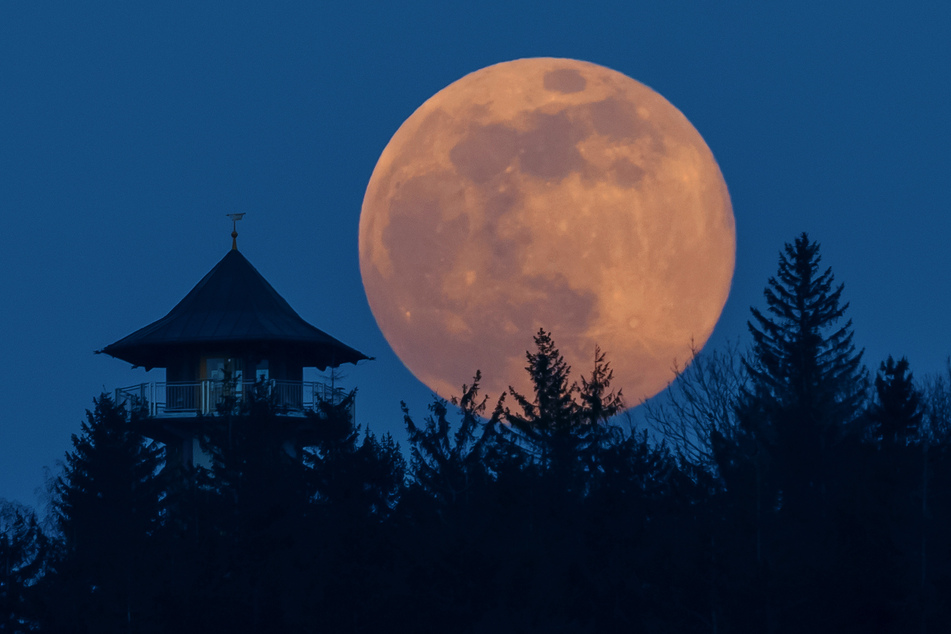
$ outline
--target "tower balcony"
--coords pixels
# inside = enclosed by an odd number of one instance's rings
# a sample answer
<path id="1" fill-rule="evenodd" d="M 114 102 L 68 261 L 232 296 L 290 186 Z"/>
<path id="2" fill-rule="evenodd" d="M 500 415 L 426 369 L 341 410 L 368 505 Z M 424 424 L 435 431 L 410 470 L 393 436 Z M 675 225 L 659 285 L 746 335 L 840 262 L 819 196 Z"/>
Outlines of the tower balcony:
<path id="1" fill-rule="evenodd" d="M 338 405 L 349 395 L 344 389 L 313 381 L 285 381 L 272 379 L 263 383 L 217 380 L 205 380 L 194 382 L 149 382 L 115 389 L 115 403 L 130 406 L 134 404 L 145 407 L 150 418 L 170 419 L 212 415 L 218 412 L 220 406 L 230 401 L 239 403 L 254 391 L 264 389 L 264 394 L 272 400 L 280 413 L 291 416 L 303 416 L 309 411 L 316 411 L 322 402 Z M 355 402 L 350 403 L 350 414 L 353 419 L 355 412 Z"/>

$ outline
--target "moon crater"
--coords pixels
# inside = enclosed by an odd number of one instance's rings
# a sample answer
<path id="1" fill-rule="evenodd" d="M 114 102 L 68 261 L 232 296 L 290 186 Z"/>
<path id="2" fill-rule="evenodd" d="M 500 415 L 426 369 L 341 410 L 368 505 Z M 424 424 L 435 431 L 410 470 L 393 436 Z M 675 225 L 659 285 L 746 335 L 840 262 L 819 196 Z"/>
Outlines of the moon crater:
<path id="1" fill-rule="evenodd" d="M 722 175 L 706 144 L 682 114 L 654 91 L 617 72 L 586 62 L 557 59 L 529 59 L 495 65 L 468 75 L 430 98 L 401 126 L 383 152 L 368 185 L 360 220 L 360 264 L 369 303 L 384 335 L 408 369 L 444 398 L 457 392 L 481 368 L 485 389 L 496 397 L 510 385 L 527 393 L 524 354 L 539 326 L 551 331 L 566 359 L 579 373 L 590 370 L 596 343 L 608 353 L 617 381 L 631 403 L 655 394 L 671 380 L 674 361 L 689 361 L 691 346 L 701 346 L 710 335 L 727 297 L 734 264 L 735 234 L 732 210 Z"/>

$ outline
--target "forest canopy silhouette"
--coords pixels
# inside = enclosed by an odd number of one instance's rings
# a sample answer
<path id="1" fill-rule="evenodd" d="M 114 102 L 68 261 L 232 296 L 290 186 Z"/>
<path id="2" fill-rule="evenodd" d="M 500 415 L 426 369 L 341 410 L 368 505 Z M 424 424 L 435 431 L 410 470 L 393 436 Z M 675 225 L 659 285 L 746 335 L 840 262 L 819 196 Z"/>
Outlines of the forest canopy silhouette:
<path id="1" fill-rule="evenodd" d="M 436 398 L 422 418 L 402 405 L 409 446 L 403 451 L 389 435 L 377 436 L 353 421 L 349 402 L 323 403 L 306 417 L 307 441 L 297 452 L 287 450 L 288 421 L 262 384 L 204 419 L 206 466 L 167 462 L 164 447 L 141 434 L 149 412 L 140 401 L 117 403 L 106 393 L 95 399 L 51 488 L 51 507 L 44 521 L 27 507 L 0 501 L 0 632 L 376 632 L 384 629 L 423 632 L 941 632 L 951 620 L 951 543 L 945 538 L 951 517 L 951 374 L 916 381 L 907 358 L 887 358 L 869 373 L 855 344 L 843 286 L 821 262 L 819 245 L 803 233 L 782 248 L 776 273 L 766 283 L 763 306 L 751 309 L 749 346 L 702 352 L 665 394 L 646 404 L 640 429 L 624 416 L 623 395 L 613 387 L 609 353 L 597 350 L 587 374 L 568 367 L 549 332 L 540 329 L 525 362 L 534 390 L 526 395 L 511 391 L 492 404 L 480 393 L 480 374 L 450 403 Z"/>

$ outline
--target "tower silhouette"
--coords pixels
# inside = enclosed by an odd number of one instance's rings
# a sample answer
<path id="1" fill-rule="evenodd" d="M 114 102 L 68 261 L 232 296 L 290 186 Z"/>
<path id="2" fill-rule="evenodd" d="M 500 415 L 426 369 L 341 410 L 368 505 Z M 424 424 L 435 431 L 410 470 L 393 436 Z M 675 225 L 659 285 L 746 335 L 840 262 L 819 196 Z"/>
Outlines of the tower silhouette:
<path id="1" fill-rule="evenodd" d="M 144 435 L 167 445 L 168 459 L 191 465 L 202 461 L 200 442 L 203 418 L 216 414 L 223 403 L 238 403 L 254 389 L 265 390 L 283 416 L 304 419 L 307 411 L 316 408 L 321 400 L 335 402 L 346 396 L 336 385 L 303 381 L 303 368 L 311 366 L 321 371 L 370 358 L 303 320 L 237 249 L 237 231 L 232 231 L 232 248 L 166 316 L 97 351 L 146 369 L 165 368 L 165 382 L 148 382 L 116 390 L 116 401 L 136 403 L 145 413 Z M 297 441 L 291 437 L 289 450 Z"/>

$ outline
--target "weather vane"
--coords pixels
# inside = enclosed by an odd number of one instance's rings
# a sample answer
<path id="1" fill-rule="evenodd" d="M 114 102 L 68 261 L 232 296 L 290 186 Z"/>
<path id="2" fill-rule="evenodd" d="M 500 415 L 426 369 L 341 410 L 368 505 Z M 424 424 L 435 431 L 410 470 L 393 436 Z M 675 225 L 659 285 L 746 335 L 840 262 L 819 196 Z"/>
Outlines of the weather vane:
<path id="1" fill-rule="evenodd" d="M 245 213 L 230 213 L 225 215 L 233 220 L 233 230 L 231 236 L 233 240 L 232 246 L 232 250 L 237 250 L 236 241 L 238 234 L 236 230 L 236 223 L 244 217 Z"/>

